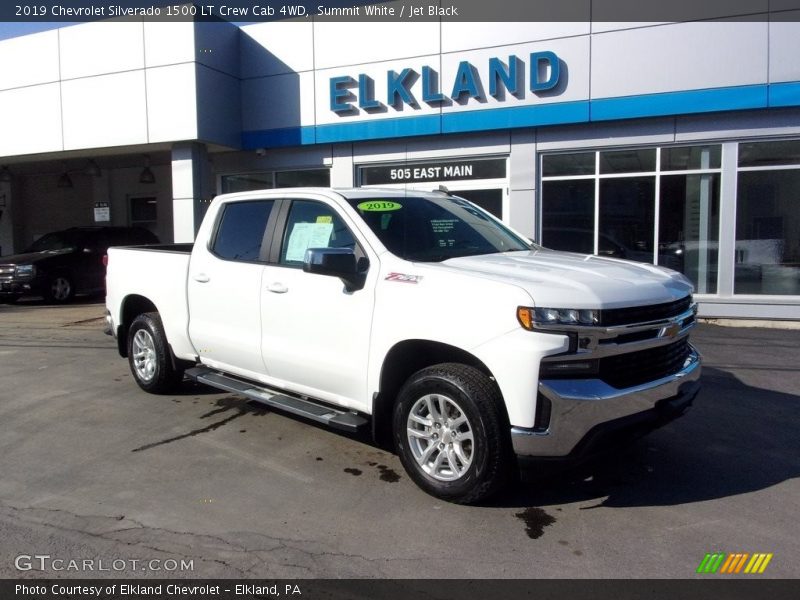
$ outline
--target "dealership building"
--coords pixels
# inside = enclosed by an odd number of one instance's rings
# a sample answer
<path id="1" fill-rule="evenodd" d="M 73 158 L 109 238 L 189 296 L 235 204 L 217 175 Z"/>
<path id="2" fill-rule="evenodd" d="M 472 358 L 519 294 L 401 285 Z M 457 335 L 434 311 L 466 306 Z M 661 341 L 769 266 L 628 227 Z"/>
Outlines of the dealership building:
<path id="1" fill-rule="evenodd" d="M 238 25 L 222 22 L 104 21 L 78 24 L 0 41 L 0 112 L 5 122 L 0 140 L 0 255 L 21 251 L 47 231 L 92 224 L 137 225 L 152 229 L 163 242 L 191 242 L 210 199 L 221 193 L 265 188 L 311 186 L 447 189 L 469 199 L 544 246 L 655 263 L 682 271 L 695 283 L 701 316 L 800 320 L 800 10 L 768 11 L 763 0 L 763 14 L 674 23 L 559 22 L 555 23 L 475 23 L 439 21 L 333 22 L 311 18 Z"/>

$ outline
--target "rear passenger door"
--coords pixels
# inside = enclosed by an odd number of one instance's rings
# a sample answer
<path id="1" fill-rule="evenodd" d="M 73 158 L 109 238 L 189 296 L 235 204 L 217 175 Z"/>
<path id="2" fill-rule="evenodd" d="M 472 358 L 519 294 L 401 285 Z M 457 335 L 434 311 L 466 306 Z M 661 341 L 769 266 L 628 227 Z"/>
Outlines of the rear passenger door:
<path id="1" fill-rule="evenodd" d="M 203 363 L 251 378 L 263 378 L 265 371 L 261 353 L 260 306 L 262 273 L 268 256 L 269 232 L 274 225 L 275 199 L 260 199 L 230 202 L 224 205 L 219 213 L 213 234 L 207 246 L 196 244 L 190 262 L 188 279 L 189 335 Z"/>

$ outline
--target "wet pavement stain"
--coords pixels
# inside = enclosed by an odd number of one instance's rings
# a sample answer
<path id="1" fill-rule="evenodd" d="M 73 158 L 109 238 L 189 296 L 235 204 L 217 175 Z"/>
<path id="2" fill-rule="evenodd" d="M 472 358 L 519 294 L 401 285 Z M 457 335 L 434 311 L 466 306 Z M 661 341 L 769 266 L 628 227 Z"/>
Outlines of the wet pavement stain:
<path id="1" fill-rule="evenodd" d="M 325 460 L 321 457 L 316 457 L 315 461 L 316 460 L 317 461 L 321 461 Z"/>
<path id="2" fill-rule="evenodd" d="M 544 532 L 544 527 L 550 526 L 556 522 L 555 518 L 548 514 L 543 509 L 536 507 L 529 507 L 523 511 L 514 515 L 526 524 L 526 532 L 529 538 L 534 539 L 540 538 Z"/>
<path id="3" fill-rule="evenodd" d="M 236 419 L 248 414 L 256 416 L 266 415 L 270 412 L 266 409 L 257 404 L 253 406 L 249 402 L 242 398 L 234 396 L 220 398 L 214 404 L 219 407 L 203 414 L 199 418 L 204 419 L 233 410 L 237 412 L 219 421 L 215 422 L 205 427 L 199 428 L 180 435 L 140 446 L 131 450 L 131 452 L 139 452 L 163 445 L 178 441 L 204 433 L 213 431 Z"/>
<path id="4" fill-rule="evenodd" d="M 395 471 L 389 467 L 385 465 L 377 465 L 377 467 L 380 472 L 380 479 L 383 481 L 393 483 L 400 481 L 400 475 Z"/>
<path id="5" fill-rule="evenodd" d="M 359 476 L 363 473 L 360 469 L 354 468 L 343 468 L 344 472 L 351 474 L 355 476 Z"/>

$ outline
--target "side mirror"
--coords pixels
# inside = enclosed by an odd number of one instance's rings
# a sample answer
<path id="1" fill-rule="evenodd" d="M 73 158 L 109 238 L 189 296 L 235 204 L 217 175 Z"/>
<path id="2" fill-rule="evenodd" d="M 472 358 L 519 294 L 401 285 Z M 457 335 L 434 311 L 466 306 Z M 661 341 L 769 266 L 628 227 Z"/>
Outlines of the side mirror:
<path id="1" fill-rule="evenodd" d="M 347 291 L 354 291 L 363 288 L 366 275 L 358 273 L 358 266 L 355 254 L 351 249 L 343 248 L 310 248 L 306 250 L 303 265 L 303 271 L 309 273 L 337 277 L 344 282 Z"/>

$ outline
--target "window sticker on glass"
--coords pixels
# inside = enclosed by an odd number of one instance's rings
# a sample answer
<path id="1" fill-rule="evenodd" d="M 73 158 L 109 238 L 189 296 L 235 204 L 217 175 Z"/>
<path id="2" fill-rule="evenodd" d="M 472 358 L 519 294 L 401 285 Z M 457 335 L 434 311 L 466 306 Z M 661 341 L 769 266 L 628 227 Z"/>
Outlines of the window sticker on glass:
<path id="1" fill-rule="evenodd" d="M 316 217 L 316 223 L 323 224 L 332 223 L 333 219 L 332 215 L 320 215 Z"/>
<path id="2" fill-rule="evenodd" d="M 399 203 L 388 201 L 367 201 L 358 204 L 357 207 L 360 211 L 367 212 L 384 212 L 398 210 L 403 206 Z"/>
<path id="3" fill-rule="evenodd" d="M 285 261 L 290 262 L 302 262 L 304 258 L 305 252 L 308 248 L 321 248 L 328 247 L 333 229 L 333 223 L 294 223 L 288 242 Z"/>
<path id="4" fill-rule="evenodd" d="M 459 222 L 458 219 L 433 219 L 430 221 L 432 228 L 433 232 L 438 233 L 447 233 L 451 232 L 455 228 L 455 224 Z"/>

